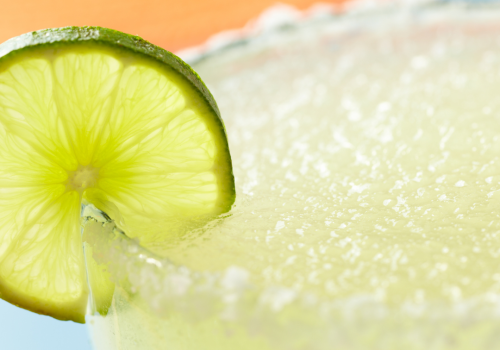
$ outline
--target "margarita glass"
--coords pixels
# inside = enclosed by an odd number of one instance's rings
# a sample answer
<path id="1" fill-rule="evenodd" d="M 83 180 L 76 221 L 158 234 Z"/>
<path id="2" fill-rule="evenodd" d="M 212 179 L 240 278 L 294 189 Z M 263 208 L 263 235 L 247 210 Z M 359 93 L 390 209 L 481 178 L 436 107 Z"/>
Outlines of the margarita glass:
<path id="1" fill-rule="evenodd" d="M 414 349 L 492 349 L 500 346 L 500 109 L 497 94 L 500 88 L 500 10 L 493 5 L 485 7 L 434 3 L 409 7 L 394 5 L 381 9 L 351 12 L 341 16 L 320 16 L 237 42 L 199 57 L 193 64 L 217 100 L 226 125 L 236 178 L 237 199 L 232 211 L 187 231 L 164 226 L 169 238 L 150 246 L 126 237 L 124 230 L 92 206 L 85 208 L 84 240 L 91 251 L 86 258 L 105 272 L 116 286 L 112 303 L 98 308 L 99 296 L 94 293 L 88 318 L 95 349 L 249 350 Z M 89 273 L 90 285 L 99 290 L 107 282 L 93 281 Z"/>

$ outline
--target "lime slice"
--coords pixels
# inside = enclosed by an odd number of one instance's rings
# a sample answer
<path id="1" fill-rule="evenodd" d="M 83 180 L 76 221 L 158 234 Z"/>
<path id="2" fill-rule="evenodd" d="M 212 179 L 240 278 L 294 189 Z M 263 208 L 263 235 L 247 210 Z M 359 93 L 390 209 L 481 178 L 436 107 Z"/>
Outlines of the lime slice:
<path id="1" fill-rule="evenodd" d="M 217 106 L 212 96 L 196 73 L 176 56 L 137 37 L 98 27 L 70 27 L 29 33 L 0 44 L 0 297 L 23 308 L 63 320 L 71 320 L 83 323 L 88 294 L 80 228 L 80 212 L 82 203 L 92 203 L 126 228 L 127 234 L 151 245 L 183 227 L 186 223 L 213 216 L 229 210 L 235 198 L 231 161 L 224 128 Z"/>

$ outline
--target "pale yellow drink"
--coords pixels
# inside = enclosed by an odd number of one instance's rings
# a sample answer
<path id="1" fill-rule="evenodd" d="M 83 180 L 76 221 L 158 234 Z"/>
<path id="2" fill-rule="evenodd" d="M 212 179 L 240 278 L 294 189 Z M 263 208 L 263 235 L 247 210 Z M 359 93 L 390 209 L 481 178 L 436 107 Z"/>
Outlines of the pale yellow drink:
<path id="1" fill-rule="evenodd" d="M 445 7 L 323 19 L 258 37 L 246 44 L 226 49 L 193 64 L 217 100 L 226 125 L 236 178 L 237 200 L 233 210 L 200 229 L 184 233 L 175 230 L 166 241 L 145 246 L 112 233 L 113 224 L 88 223 L 84 238 L 93 247 L 95 260 L 106 267 L 117 287 L 107 316 L 89 317 L 96 349 L 244 350 L 451 349 L 493 349 L 500 346 L 500 113 L 498 95 L 500 90 L 499 13 L 493 8 L 469 11 Z"/>

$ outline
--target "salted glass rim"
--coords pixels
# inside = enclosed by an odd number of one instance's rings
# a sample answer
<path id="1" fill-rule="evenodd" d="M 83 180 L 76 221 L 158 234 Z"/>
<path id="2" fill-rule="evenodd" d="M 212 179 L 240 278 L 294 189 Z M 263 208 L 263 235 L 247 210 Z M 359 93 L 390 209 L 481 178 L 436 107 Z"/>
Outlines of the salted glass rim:
<path id="1" fill-rule="evenodd" d="M 376 18 L 380 16 L 398 16 L 403 20 L 407 19 L 414 20 L 417 15 L 435 15 L 437 20 L 449 15 L 451 11 L 455 10 L 457 15 L 466 10 L 481 11 L 481 16 L 488 16 L 491 9 L 500 9 L 500 0 L 381 0 L 377 1 L 367 0 L 353 0 L 345 2 L 342 7 L 327 3 L 319 2 L 304 10 L 299 10 L 293 6 L 279 3 L 270 7 L 262 12 L 259 16 L 240 29 L 225 30 L 211 36 L 201 44 L 179 50 L 175 54 L 191 65 L 195 65 L 207 59 L 224 53 L 230 50 L 237 49 L 278 33 L 292 29 L 299 29 L 327 21 L 340 22 Z M 471 14 L 467 13 L 467 17 Z"/>

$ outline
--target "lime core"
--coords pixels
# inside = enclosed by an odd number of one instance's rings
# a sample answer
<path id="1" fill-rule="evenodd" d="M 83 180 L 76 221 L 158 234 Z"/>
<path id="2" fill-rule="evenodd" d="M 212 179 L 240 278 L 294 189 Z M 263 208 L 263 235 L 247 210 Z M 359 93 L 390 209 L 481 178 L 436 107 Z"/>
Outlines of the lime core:
<path id="1" fill-rule="evenodd" d="M 91 187 L 96 187 L 98 180 L 99 169 L 91 166 L 83 166 L 79 165 L 77 171 L 68 171 L 68 178 L 66 186 L 67 191 L 77 191 L 81 196 L 85 190 Z"/>

